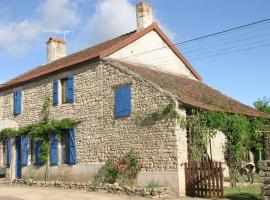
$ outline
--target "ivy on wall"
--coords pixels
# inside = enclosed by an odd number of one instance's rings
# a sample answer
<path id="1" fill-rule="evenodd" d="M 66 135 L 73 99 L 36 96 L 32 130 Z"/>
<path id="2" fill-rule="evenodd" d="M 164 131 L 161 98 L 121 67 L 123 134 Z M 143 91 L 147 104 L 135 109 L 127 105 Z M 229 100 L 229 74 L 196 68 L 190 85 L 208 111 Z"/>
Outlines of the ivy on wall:
<path id="1" fill-rule="evenodd" d="M 186 129 L 193 133 L 194 141 L 189 144 L 189 148 L 190 160 L 197 161 L 201 159 L 210 140 L 212 138 L 220 131 L 224 133 L 227 139 L 226 146 L 225 158 L 230 170 L 231 185 L 236 186 L 237 172 L 238 169 L 246 158 L 246 154 L 251 150 L 262 150 L 263 146 L 261 131 L 264 129 L 265 125 L 269 125 L 269 120 L 257 117 L 251 117 L 240 114 L 234 114 L 222 112 L 218 112 L 199 109 L 193 109 L 191 114 L 184 117 L 177 113 L 175 104 L 170 104 L 163 108 L 142 118 L 143 124 L 152 124 L 167 117 L 172 117 L 176 119 L 181 127 Z"/>
<path id="2" fill-rule="evenodd" d="M 48 160 L 49 148 L 50 139 L 49 134 L 52 133 L 56 133 L 57 135 L 58 140 L 61 140 L 61 135 L 63 131 L 63 130 L 72 128 L 81 122 L 78 122 L 67 118 L 58 120 L 50 120 L 49 118 L 50 114 L 50 110 L 51 100 L 49 97 L 46 97 L 42 108 L 42 118 L 40 122 L 35 123 L 15 129 L 8 128 L 0 131 L 0 139 L 4 141 L 5 140 L 10 137 L 16 137 L 24 135 L 28 135 L 30 137 L 34 138 L 35 141 L 40 140 L 42 140 L 41 153 L 40 157 L 42 164 L 46 164 Z"/>

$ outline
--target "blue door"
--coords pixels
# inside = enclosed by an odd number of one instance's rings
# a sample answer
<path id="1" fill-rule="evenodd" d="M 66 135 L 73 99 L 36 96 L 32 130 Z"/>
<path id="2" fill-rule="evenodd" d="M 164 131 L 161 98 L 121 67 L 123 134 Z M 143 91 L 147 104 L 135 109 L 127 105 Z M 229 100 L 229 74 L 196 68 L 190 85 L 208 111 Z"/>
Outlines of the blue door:
<path id="1" fill-rule="evenodd" d="M 15 171 L 15 175 L 16 179 L 20 179 L 21 177 L 21 139 L 20 137 L 16 137 L 16 162 Z"/>

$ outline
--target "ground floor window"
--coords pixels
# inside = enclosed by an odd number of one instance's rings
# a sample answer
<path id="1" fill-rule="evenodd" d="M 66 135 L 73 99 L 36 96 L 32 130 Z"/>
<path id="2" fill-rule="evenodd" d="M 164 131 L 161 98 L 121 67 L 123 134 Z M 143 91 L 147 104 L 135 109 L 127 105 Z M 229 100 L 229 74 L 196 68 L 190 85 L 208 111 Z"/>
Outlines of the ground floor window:
<path id="1" fill-rule="evenodd" d="M 62 134 L 61 141 L 62 157 L 62 163 L 67 164 L 69 163 L 70 149 L 70 137 L 69 130 L 64 130 Z"/>
<path id="2" fill-rule="evenodd" d="M 69 129 L 65 130 L 64 130 L 62 134 L 61 140 L 62 158 L 62 163 L 66 164 L 70 164 L 72 165 L 76 164 L 77 160 L 76 159 L 76 147 L 75 136 L 75 132 L 74 128 Z"/>
<path id="3" fill-rule="evenodd" d="M 2 144 L 3 146 L 3 151 L 2 149 L 3 155 L 3 165 L 8 165 L 8 143 L 6 139 L 5 142 L 4 140 Z"/>

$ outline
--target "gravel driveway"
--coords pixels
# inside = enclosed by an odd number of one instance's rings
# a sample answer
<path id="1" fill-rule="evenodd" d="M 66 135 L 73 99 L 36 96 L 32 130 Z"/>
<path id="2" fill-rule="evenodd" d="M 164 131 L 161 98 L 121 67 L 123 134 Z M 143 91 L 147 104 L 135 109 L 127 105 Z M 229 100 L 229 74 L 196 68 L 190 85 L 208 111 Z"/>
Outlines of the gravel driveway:
<path id="1" fill-rule="evenodd" d="M 147 198 L 137 197 L 132 197 L 124 195 L 112 194 L 105 193 L 101 192 L 92 192 L 73 190 L 69 190 L 50 188 L 30 187 L 22 186 L 0 185 L 0 200 L 127 200 L 125 199 L 132 200 L 144 200 Z"/>

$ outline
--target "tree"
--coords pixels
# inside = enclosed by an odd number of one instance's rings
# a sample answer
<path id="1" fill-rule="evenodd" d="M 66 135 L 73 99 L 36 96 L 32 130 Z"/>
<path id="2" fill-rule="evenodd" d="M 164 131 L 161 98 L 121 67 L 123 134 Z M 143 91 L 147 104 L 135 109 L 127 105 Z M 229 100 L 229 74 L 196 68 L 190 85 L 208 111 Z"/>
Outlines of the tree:
<path id="1" fill-rule="evenodd" d="M 258 110 L 262 112 L 264 112 L 268 114 L 270 114 L 270 98 L 265 96 L 266 97 L 260 98 L 253 103 L 254 107 Z"/>

